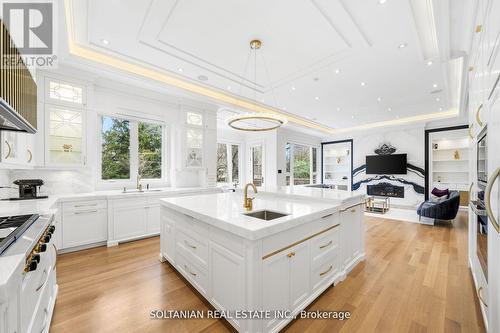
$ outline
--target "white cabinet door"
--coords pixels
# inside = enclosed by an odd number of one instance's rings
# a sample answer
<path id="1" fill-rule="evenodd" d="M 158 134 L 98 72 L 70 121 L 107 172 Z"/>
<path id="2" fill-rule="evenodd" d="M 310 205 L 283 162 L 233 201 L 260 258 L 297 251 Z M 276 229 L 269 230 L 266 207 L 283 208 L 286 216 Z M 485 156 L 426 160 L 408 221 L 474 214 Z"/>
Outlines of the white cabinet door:
<path id="1" fill-rule="evenodd" d="M 166 219 L 164 216 L 161 221 L 161 238 L 160 236 L 161 244 L 161 249 L 163 257 L 169 261 L 173 266 L 175 263 L 175 223 Z"/>
<path id="2" fill-rule="evenodd" d="M 140 205 L 135 206 L 114 207 L 113 214 L 114 240 L 120 240 L 135 237 L 139 237 L 145 235 L 147 232 L 147 211 L 146 206 Z"/>
<path id="3" fill-rule="evenodd" d="M 310 252 L 309 242 L 305 242 L 294 247 L 292 256 L 290 262 L 290 309 L 293 311 L 298 309 L 302 302 L 306 300 L 310 294 Z"/>
<path id="4" fill-rule="evenodd" d="M 147 230 L 147 234 L 158 233 L 160 232 L 160 208 L 159 204 L 154 205 L 148 206 Z"/>
<path id="5" fill-rule="evenodd" d="M 262 265 L 263 303 L 263 309 L 272 311 L 289 309 L 290 299 L 290 259 L 289 254 L 294 251 L 291 248 L 290 251 L 279 253 L 264 260 Z M 270 331 L 284 320 L 274 318 L 263 320 L 263 330 L 266 332 Z"/>
<path id="6" fill-rule="evenodd" d="M 216 243 L 211 240 L 209 248 L 209 272 L 210 276 L 209 281 L 210 286 L 209 288 L 211 301 L 218 306 L 220 310 L 228 311 L 243 310 L 246 303 L 245 300 L 245 262 L 243 257 Z M 244 331 L 243 322 L 239 319 L 229 319 L 233 324 L 237 326 L 239 331 Z"/>
<path id="7" fill-rule="evenodd" d="M 354 214 L 348 210 L 347 210 L 340 213 L 341 233 L 341 237 L 342 245 L 341 249 L 342 261 L 342 267 L 343 269 L 348 266 L 353 261 L 354 257 L 354 233 L 355 227 Z"/>
<path id="8" fill-rule="evenodd" d="M 84 245 L 105 241 L 107 240 L 107 210 L 103 209 L 99 210 L 78 211 L 63 214 L 62 223 L 63 226 L 62 233 L 63 248 L 67 248 Z"/>

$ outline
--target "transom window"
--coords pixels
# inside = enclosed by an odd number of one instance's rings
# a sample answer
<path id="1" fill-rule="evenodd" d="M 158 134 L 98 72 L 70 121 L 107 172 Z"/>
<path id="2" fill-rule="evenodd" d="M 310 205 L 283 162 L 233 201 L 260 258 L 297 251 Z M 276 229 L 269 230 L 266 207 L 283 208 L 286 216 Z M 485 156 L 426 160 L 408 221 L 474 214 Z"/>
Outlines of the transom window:
<path id="1" fill-rule="evenodd" d="M 65 82 L 60 80 L 50 79 L 48 85 L 48 96 L 51 100 L 70 103 L 73 104 L 80 105 L 84 104 L 84 88 L 81 86 Z"/>
<path id="2" fill-rule="evenodd" d="M 163 156 L 164 134 L 164 126 L 159 123 L 135 121 L 108 116 L 102 116 L 101 121 L 101 180 L 129 180 L 134 179 L 139 175 L 145 179 L 160 179 L 164 178 L 165 160 Z"/>

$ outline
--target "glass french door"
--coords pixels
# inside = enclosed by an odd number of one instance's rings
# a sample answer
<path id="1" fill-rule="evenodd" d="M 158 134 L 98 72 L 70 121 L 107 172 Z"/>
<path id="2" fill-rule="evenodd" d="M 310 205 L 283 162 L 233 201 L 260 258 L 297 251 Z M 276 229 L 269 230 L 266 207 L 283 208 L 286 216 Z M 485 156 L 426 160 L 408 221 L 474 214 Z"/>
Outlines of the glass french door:
<path id="1" fill-rule="evenodd" d="M 263 158 L 263 145 L 255 145 L 250 147 L 251 167 L 251 177 L 252 183 L 256 186 L 263 186 L 264 182 L 264 176 L 263 165 L 264 167 Z"/>

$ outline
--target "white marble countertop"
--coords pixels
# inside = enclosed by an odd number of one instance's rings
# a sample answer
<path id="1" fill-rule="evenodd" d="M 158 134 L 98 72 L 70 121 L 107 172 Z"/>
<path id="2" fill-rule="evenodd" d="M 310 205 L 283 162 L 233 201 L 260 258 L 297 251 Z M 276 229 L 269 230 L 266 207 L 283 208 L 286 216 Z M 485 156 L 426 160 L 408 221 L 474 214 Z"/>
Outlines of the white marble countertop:
<path id="1" fill-rule="evenodd" d="M 364 202 L 366 195 L 352 192 L 325 188 L 316 188 L 304 186 L 284 186 L 280 187 L 272 187 L 260 188 L 258 189 L 259 193 L 279 195 L 296 197 L 297 198 L 306 198 L 330 202 L 334 202 L 346 206 Z"/>
<path id="2" fill-rule="evenodd" d="M 309 199 L 278 196 L 257 196 L 253 201 L 253 213 L 264 209 L 287 214 L 286 216 L 269 221 L 243 215 L 248 212 L 243 208 L 243 195 L 240 191 L 235 193 L 216 193 L 182 197 L 166 198 L 160 200 L 161 204 L 184 214 L 195 218 L 214 226 L 250 240 L 255 240 L 286 230 L 295 226 L 315 220 L 339 210 L 341 204 L 330 202 L 320 201 L 320 202 Z"/>
<path id="3" fill-rule="evenodd" d="M 120 190 L 96 191 L 76 194 L 60 195 L 49 195 L 49 198 L 45 199 L 23 200 L 0 200 L 0 216 L 4 216 L 30 214 L 52 214 L 56 212 L 57 208 L 57 203 L 62 202 L 71 202 L 87 200 L 112 199 L 132 198 L 154 196 L 167 196 L 183 194 L 189 194 L 206 193 L 212 191 L 219 191 L 215 188 L 204 188 L 200 187 L 184 188 L 179 188 L 170 187 L 166 188 L 161 188 L 157 191 L 132 192 L 124 193 Z"/>

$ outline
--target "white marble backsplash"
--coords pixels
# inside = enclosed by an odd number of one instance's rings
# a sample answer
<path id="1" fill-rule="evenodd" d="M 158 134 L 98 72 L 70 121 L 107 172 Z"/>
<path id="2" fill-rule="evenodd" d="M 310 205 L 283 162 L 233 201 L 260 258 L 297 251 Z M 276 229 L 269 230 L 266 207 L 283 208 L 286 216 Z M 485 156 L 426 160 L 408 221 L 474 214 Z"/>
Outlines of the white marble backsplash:
<path id="1" fill-rule="evenodd" d="M 86 170 L 33 170 L 10 170 L 10 183 L 18 179 L 42 179 L 45 183 L 41 188 L 40 194 L 56 195 L 81 193 L 94 191 L 95 186 L 91 172 Z"/>

